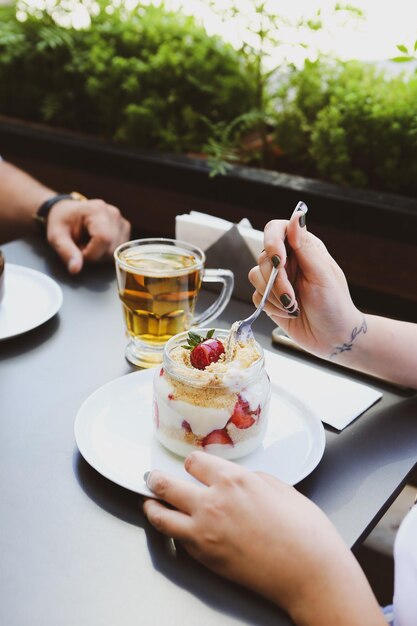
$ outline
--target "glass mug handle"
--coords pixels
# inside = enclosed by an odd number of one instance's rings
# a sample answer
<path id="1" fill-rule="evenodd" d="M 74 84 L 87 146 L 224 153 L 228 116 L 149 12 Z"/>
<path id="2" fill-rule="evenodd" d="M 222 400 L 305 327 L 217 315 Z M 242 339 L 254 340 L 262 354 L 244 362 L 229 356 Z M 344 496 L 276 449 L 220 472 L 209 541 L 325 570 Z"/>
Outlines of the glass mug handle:
<path id="1" fill-rule="evenodd" d="M 224 269 L 205 269 L 203 275 L 202 281 L 209 283 L 222 283 L 222 290 L 217 300 L 206 310 L 200 315 L 195 317 L 191 326 L 200 326 L 203 324 L 207 324 L 218 317 L 223 311 L 229 302 L 231 297 L 234 285 L 234 276 L 232 271 Z"/>

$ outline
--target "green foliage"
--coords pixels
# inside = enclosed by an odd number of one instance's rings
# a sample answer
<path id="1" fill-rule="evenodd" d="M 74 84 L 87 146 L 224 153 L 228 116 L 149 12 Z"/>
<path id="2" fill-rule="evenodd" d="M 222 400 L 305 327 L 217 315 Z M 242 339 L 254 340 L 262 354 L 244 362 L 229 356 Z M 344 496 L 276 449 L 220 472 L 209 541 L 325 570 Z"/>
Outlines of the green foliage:
<path id="1" fill-rule="evenodd" d="M 417 40 L 415 40 L 412 51 L 410 51 L 408 47 L 403 44 L 397 45 L 397 48 L 401 54 L 400 56 L 396 56 L 390 60 L 401 63 L 406 63 L 411 61 L 415 61 L 417 58 Z"/>
<path id="2" fill-rule="evenodd" d="M 210 168 L 210 178 L 220 174 L 224 175 L 231 166 L 230 164 L 238 162 L 242 163 L 245 159 L 241 150 L 241 143 L 242 137 L 245 133 L 254 129 L 259 129 L 259 125 L 264 123 L 264 114 L 254 110 L 237 117 L 229 123 L 221 122 L 213 124 L 207 119 L 206 121 L 210 128 L 210 136 L 207 143 L 203 146 L 203 150 L 207 157 L 208 164 Z"/>
<path id="3" fill-rule="evenodd" d="M 18 117 L 97 135 L 140 146 L 172 151 L 200 150 L 209 137 L 209 124 L 228 123 L 255 106 L 256 90 L 253 72 L 234 49 L 217 37 L 208 35 L 192 18 L 160 7 L 139 5 L 133 10 L 125 10 L 123 2 L 116 8 L 107 0 L 100 0 L 97 10 L 91 13 L 91 25 L 85 29 L 65 28 L 56 24 L 54 11 L 28 11 L 23 22 L 15 6 L 0 6 L 0 112 Z M 57 1 L 55 9 L 63 11 Z"/>
<path id="4" fill-rule="evenodd" d="M 267 67 L 271 49 L 284 43 L 282 35 L 291 24 L 282 16 L 267 11 L 264 0 L 250 0 L 253 7 L 248 39 L 238 52 L 218 37 L 211 36 L 191 17 L 169 11 L 163 6 L 139 5 L 129 11 L 123 2 L 79 0 L 90 16 L 91 25 L 81 28 L 72 27 L 63 2 L 48 0 L 48 11 L 25 8 L 24 0 L 19 0 L 14 5 L 0 5 L 0 113 L 87 133 L 154 150 L 207 153 L 212 175 L 225 173 L 235 161 L 271 165 L 277 169 L 313 176 L 339 183 L 412 194 L 417 192 L 417 74 L 410 77 L 388 77 L 367 64 L 330 61 L 306 61 L 303 70 L 293 70 L 286 79 L 280 67 Z M 314 31 L 325 26 L 322 13 L 319 9 L 310 19 L 299 21 L 297 27 Z M 398 62 L 406 62 L 416 57 L 417 40 L 413 46 L 398 45 Z M 343 17 L 360 17 L 361 12 L 349 4 L 337 4 L 334 10 Z M 239 15 L 239 0 L 230 0 L 224 10 L 224 19 L 232 20 Z"/>
<path id="5" fill-rule="evenodd" d="M 405 77 L 388 77 L 373 67 L 359 62 L 317 62 L 306 62 L 302 70 L 293 72 L 284 88 L 279 93 L 274 132 L 276 141 L 284 153 L 283 166 L 291 171 L 314 176 L 337 183 L 374 188 L 398 193 L 415 194 L 417 190 L 417 76 Z"/>

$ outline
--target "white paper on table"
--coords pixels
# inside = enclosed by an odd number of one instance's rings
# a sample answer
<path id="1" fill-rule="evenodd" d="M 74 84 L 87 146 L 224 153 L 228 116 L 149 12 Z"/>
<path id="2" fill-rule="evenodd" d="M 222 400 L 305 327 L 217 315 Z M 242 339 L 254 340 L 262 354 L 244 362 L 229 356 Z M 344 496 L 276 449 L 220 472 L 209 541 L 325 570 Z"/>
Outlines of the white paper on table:
<path id="1" fill-rule="evenodd" d="M 233 223 L 224 219 L 199 212 L 191 211 L 190 213 L 176 216 L 176 239 L 190 242 L 205 251 L 211 246 L 234 225 Z M 239 232 L 243 238 L 256 261 L 263 248 L 263 232 L 253 229 L 248 219 L 244 218 L 237 225 Z"/>
<path id="2" fill-rule="evenodd" d="M 341 375 L 325 372 L 312 364 L 301 363 L 286 356 L 265 350 L 266 369 L 272 382 L 284 388 L 298 397 L 314 410 L 323 422 L 339 430 L 343 429 L 382 397 L 382 393 L 370 386 L 351 380 L 342 374 Z"/>

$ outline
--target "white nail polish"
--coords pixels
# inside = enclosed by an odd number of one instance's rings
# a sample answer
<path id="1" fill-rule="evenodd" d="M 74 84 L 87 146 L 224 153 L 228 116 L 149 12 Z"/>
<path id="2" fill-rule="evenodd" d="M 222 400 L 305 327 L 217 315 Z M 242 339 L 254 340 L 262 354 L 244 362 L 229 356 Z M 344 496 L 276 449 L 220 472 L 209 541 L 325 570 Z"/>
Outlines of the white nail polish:
<path id="1" fill-rule="evenodd" d="M 296 206 L 293 212 L 291 217 L 295 214 L 303 214 L 305 215 L 307 213 L 308 209 L 307 205 L 302 201 L 299 201 Z"/>

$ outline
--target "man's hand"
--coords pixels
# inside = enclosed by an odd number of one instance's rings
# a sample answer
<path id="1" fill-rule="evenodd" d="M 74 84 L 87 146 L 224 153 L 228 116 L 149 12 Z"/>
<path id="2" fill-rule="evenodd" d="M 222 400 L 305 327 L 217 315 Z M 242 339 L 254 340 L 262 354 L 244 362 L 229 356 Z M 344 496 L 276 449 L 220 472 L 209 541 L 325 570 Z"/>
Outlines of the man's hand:
<path id="1" fill-rule="evenodd" d="M 68 199 L 62 200 L 54 205 L 49 214 L 47 224 L 47 239 L 49 243 L 57 252 L 71 274 L 79 273 L 85 261 L 99 261 L 110 257 L 117 246 L 129 239 L 131 227 L 128 221 L 123 218 L 118 208 L 99 199 L 81 201 Z"/>
<path id="2" fill-rule="evenodd" d="M 98 199 L 90 200 L 62 199 L 53 205 L 48 215 L 46 233 L 48 241 L 66 265 L 70 273 L 75 274 L 81 270 L 85 261 L 98 261 L 109 257 L 117 246 L 130 238 L 130 224 L 121 215 L 117 208 Z M 46 186 L 27 173 L 0 159 L 0 229 L 2 240 L 29 235 L 35 230 L 33 217 L 42 205 L 57 194 L 56 190 Z"/>

